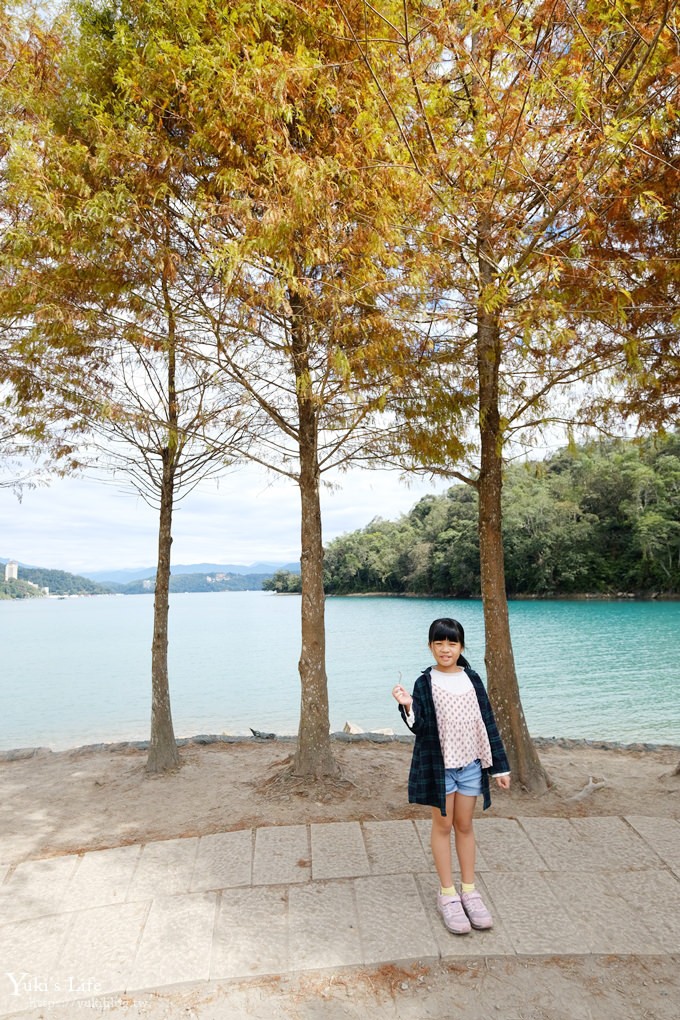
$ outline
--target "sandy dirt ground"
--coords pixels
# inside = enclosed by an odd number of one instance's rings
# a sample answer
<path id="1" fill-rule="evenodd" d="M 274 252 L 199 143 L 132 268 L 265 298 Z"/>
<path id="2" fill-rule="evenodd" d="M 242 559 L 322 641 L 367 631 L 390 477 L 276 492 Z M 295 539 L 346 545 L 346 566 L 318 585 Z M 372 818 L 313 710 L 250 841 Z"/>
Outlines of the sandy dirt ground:
<path id="1" fill-rule="evenodd" d="M 338 780 L 310 787 L 281 778 L 294 746 L 287 741 L 254 741 L 183 746 L 181 768 L 170 776 L 147 776 L 145 752 L 131 749 L 39 753 L 27 758 L 0 761 L 0 863 L 13 864 L 33 858 L 258 826 L 334 821 L 428 817 L 429 810 L 406 804 L 406 781 L 411 750 L 409 744 L 360 742 L 333 745 L 342 773 Z M 413 1020 L 417 1018 L 490 1020 L 680 1020 L 680 946 L 669 946 L 670 957 L 607 957 L 493 958 L 363 969 L 238 983 L 189 986 L 89 1004 L 87 1014 L 73 1004 L 21 1014 L 29 1020 L 70 1020 L 76 1014 L 109 1018 L 144 1017 L 154 1020 L 187 1017 L 199 1020 L 358 1020 L 368 1015 L 377 1020 Z M 491 811 L 496 816 L 562 816 L 645 814 L 680 819 L 680 748 L 645 751 L 542 745 L 540 755 L 553 784 L 549 792 L 535 797 L 517 788 L 506 794 L 496 790 Z"/>

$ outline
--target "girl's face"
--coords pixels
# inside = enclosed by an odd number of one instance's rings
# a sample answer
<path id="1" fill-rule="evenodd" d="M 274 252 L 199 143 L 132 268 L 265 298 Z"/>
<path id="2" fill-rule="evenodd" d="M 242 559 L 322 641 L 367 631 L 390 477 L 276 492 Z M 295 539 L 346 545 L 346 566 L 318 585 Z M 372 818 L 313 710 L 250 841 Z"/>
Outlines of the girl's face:
<path id="1" fill-rule="evenodd" d="M 459 670 L 457 664 L 463 649 L 461 642 L 453 642 L 446 639 L 432 642 L 430 648 L 439 670 L 443 672 L 451 672 Z"/>

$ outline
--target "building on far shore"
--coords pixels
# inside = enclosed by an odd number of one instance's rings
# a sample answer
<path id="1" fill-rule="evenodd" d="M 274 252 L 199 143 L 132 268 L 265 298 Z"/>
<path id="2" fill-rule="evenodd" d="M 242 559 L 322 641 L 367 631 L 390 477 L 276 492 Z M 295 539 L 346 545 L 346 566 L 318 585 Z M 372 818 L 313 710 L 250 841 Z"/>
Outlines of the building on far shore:
<path id="1" fill-rule="evenodd" d="M 5 568 L 5 581 L 16 580 L 18 579 L 18 562 L 11 560 L 6 563 Z"/>

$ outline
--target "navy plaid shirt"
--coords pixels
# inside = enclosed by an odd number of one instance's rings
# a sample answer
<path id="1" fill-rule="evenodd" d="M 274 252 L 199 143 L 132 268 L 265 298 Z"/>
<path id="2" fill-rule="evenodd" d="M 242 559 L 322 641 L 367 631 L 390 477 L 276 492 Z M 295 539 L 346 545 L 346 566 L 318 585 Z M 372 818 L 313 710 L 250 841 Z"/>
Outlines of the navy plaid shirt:
<path id="1" fill-rule="evenodd" d="M 442 816 L 446 815 L 445 771 L 431 687 L 431 667 L 428 667 L 416 681 L 413 693 L 414 726 L 410 726 L 407 721 L 407 714 L 403 705 L 398 705 L 402 717 L 416 737 L 408 780 L 409 803 L 422 804 L 440 808 Z M 483 809 L 487 809 L 491 803 L 489 776 L 511 771 L 485 687 L 480 677 L 462 656 L 458 661 L 472 682 L 489 739 L 492 757 L 492 766 L 482 770 Z"/>

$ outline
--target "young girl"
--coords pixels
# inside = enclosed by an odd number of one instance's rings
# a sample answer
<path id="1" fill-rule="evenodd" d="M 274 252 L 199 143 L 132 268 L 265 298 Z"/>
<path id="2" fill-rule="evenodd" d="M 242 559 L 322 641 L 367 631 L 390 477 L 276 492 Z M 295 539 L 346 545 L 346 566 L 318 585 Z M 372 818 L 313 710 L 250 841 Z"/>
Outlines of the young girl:
<path id="1" fill-rule="evenodd" d="M 437 905 L 447 928 L 455 934 L 465 934 L 472 928 L 489 929 L 494 922 L 475 886 L 475 841 L 472 822 L 477 795 L 484 794 L 484 810 L 490 805 L 489 774 L 493 775 L 499 788 L 508 789 L 510 785 L 510 769 L 486 691 L 480 678 L 463 656 L 464 632 L 461 623 L 448 617 L 434 620 L 427 640 L 437 666 L 428 667 L 416 681 L 412 697 L 400 684 L 391 690 L 403 718 L 416 737 L 408 782 L 409 802 L 432 805 L 431 848 L 440 883 Z M 452 826 L 462 882 L 459 896 L 452 878 L 451 837 Z"/>

